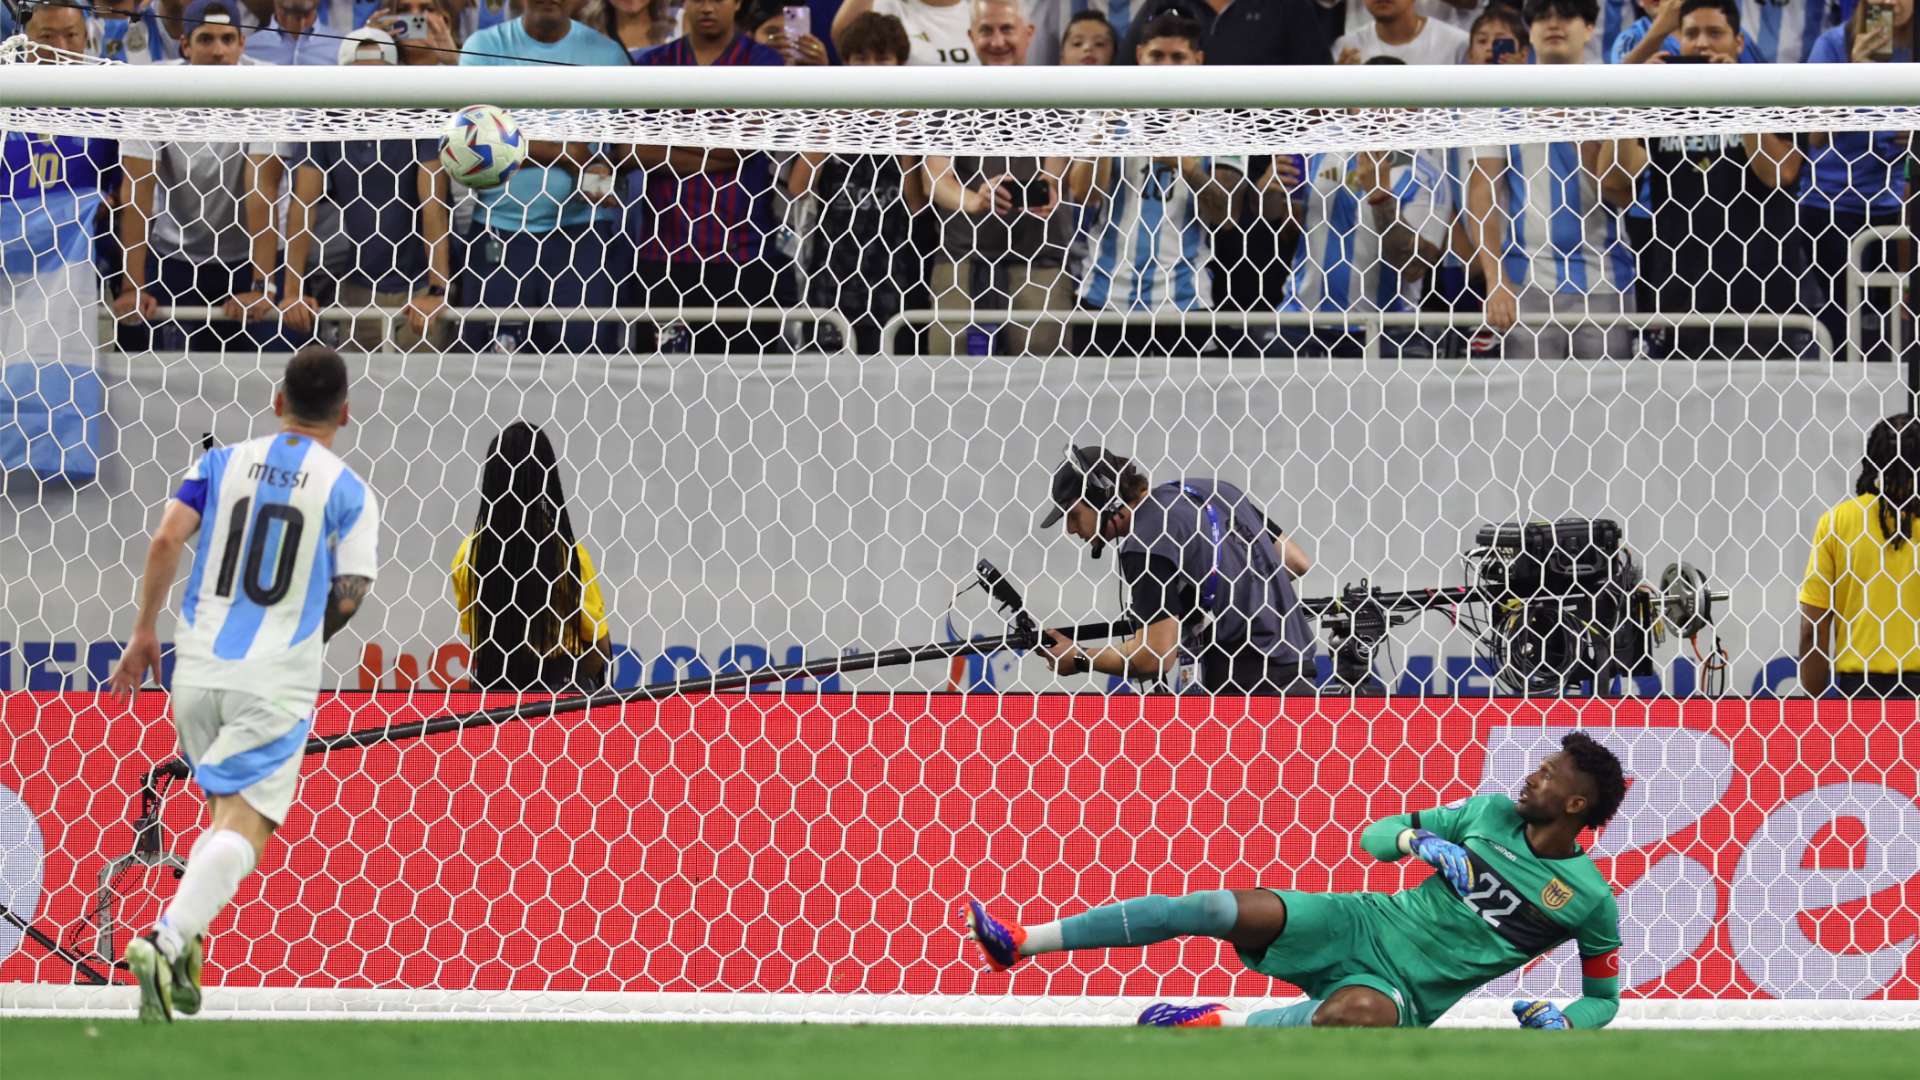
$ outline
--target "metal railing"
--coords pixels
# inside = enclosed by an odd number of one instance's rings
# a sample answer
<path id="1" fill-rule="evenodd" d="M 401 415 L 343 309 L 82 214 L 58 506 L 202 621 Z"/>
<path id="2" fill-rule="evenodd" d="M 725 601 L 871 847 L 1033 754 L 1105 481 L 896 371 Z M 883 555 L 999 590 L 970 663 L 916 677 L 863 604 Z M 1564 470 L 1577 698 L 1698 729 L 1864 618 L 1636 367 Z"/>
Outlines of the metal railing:
<path id="1" fill-rule="evenodd" d="M 854 340 L 851 322 L 837 310 L 800 306 L 756 308 L 734 307 L 581 307 L 577 308 L 461 307 L 447 306 L 435 318 L 461 324 L 478 321 L 509 323 L 578 322 L 620 326 L 629 331 L 639 323 L 665 328 L 676 323 L 697 326 L 731 323 L 808 322 L 836 327 L 845 343 Z M 403 353 L 392 332 L 405 311 L 404 306 L 367 306 L 361 307 L 332 306 L 320 309 L 315 316 L 316 324 L 352 324 L 386 318 L 388 325 L 377 353 Z M 155 329 L 170 322 L 183 323 L 233 322 L 222 308 L 202 306 L 159 307 L 153 317 L 129 323 Z M 111 343 L 116 322 L 110 313 L 101 312 L 101 341 Z"/>
<path id="2" fill-rule="evenodd" d="M 1904 343 L 1904 321 L 1901 317 L 1904 304 L 1898 302 L 1906 287 L 1905 274 L 1898 272 L 1866 273 L 1862 259 L 1867 246 L 1877 240 L 1888 242 L 1913 238 L 1915 234 L 1906 225 L 1868 226 L 1850 238 L 1845 288 L 1846 304 L 1846 348 L 1848 359 L 1857 362 L 1864 358 L 1865 351 L 1861 345 L 1862 315 L 1866 291 L 1870 288 L 1889 288 L 1896 301 L 1891 303 L 1886 317 L 1892 324 L 1889 333 L 1892 357 L 1900 357 Z"/>
<path id="3" fill-rule="evenodd" d="M 899 331 L 911 326 L 997 324 L 1031 325 L 1046 321 L 1070 325 L 1108 325 L 1165 327 L 1200 333 L 1219 328 L 1286 327 L 1363 334 L 1363 358 L 1380 359 L 1383 333 L 1390 328 L 1477 330 L 1486 325 L 1482 313 L 1473 312 L 1343 313 L 1298 313 L 1199 311 L 1184 312 L 978 309 L 961 311 L 914 309 L 897 314 L 881 327 L 880 354 L 893 357 Z M 1809 332 L 1825 361 L 1836 356 L 1831 335 L 1811 314 L 1667 313 L 1603 313 L 1583 314 L 1521 313 L 1516 324 L 1528 328 L 1576 329 L 1585 326 L 1663 326 L 1706 329 L 1767 327 Z"/>

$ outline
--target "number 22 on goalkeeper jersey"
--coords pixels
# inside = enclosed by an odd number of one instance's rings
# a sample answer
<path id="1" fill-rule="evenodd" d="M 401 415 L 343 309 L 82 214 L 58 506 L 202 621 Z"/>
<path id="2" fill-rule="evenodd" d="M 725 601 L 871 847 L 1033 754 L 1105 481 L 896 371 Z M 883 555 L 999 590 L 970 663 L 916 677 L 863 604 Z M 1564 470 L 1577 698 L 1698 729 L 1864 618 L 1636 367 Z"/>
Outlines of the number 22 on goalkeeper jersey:
<path id="1" fill-rule="evenodd" d="M 246 691 L 301 716 L 311 710 L 317 698 L 323 665 L 322 625 L 333 578 L 344 576 L 376 577 L 378 514 L 373 495 L 363 480 L 327 448 L 305 435 L 283 432 L 208 451 L 187 473 L 175 498 L 201 513 L 192 567 L 182 605 L 174 685 Z"/>
<path id="2" fill-rule="evenodd" d="M 1508 796 L 1491 794 L 1471 797 L 1458 804 L 1394 818 L 1396 826 L 1424 828 L 1467 849 L 1474 885 L 1463 897 L 1439 874 L 1393 898 L 1404 929 L 1423 946 L 1404 962 L 1419 983 L 1452 998 L 1523 965 L 1571 938 L 1577 940 L 1586 996 L 1617 1001 L 1619 932 L 1617 903 L 1610 886 L 1584 850 L 1565 858 L 1548 858 L 1532 852 L 1525 824 Z M 1576 1023 L 1586 1027 L 1594 1019 L 1583 1015 Z M 1569 1016 L 1585 1009 L 1569 1006 Z"/>

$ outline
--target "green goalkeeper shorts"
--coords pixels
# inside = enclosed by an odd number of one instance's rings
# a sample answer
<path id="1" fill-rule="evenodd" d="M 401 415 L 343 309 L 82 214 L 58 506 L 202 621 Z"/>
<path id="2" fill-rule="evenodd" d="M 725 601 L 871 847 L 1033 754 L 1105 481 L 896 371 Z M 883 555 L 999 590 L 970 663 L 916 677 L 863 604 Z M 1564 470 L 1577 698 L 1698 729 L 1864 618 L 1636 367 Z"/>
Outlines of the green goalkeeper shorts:
<path id="1" fill-rule="evenodd" d="M 1288 908 L 1285 930 L 1262 954 L 1236 949 L 1247 968 L 1297 986 L 1310 998 L 1322 1001 L 1346 986 L 1365 986 L 1386 995 L 1398 1007 L 1400 1027 L 1425 1027 L 1433 1021 L 1420 1015 L 1413 998 L 1379 943 L 1376 917 L 1361 894 L 1309 893 L 1272 889 Z"/>

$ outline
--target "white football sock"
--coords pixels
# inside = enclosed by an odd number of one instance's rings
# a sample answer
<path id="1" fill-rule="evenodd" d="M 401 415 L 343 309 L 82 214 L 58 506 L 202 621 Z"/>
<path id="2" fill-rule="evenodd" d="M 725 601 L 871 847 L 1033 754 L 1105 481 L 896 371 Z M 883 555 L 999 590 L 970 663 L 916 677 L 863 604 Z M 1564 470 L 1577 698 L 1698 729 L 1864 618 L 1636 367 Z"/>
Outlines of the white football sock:
<path id="1" fill-rule="evenodd" d="M 185 874 L 176 893 L 161 919 L 163 950 L 166 931 L 171 931 L 183 943 L 204 934 L 211 922 L 231 900 L 240 882 L 255 866 L 255 856 L 252 845 L 244 836 L 232 830 L 208 830 L 194 845 Z M 170 958 L 179 954 L 177 946 Z"/>
<path id="2" fill-rule="evenodd" d="M 1024 928 L 1026 935 L 1017 950 L 1022 955 L 1033 955 L 1062 950 L 1063 944 L 1061 924 L 1058 920 Z"/>
<path id="3" fill-rule="evenodd" d="M 168 921 L 164 912 L 153 927 L 161 951 L 169 961 L 177 959 L 184 947 L 184 941 L 179 933 Z M 199 855 L 212 831 L 209 827 L 196 835 L 186 859 L 189 866 Z"/>

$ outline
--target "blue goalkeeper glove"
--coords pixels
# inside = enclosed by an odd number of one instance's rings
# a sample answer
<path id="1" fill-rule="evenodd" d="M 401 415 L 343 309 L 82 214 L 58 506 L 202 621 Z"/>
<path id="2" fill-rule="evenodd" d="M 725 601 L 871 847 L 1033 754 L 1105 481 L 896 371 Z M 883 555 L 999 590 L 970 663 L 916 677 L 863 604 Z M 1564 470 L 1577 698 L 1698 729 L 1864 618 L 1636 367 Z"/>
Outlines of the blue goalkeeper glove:
<path id="1" fill-rule="evenodd" d="M 1525 1028 L 1548 1030 L 1569 1030 L 1571 1025 L 1564 1013 L 1550 1001 L 1537 1000 L 1535 1001 L 1516 1001 L 1512 1003 L 1512 1010 L 1521 1026 Z"/>
<path id="2" fill-rule="evenodd" d="M 1424 829 L 1418 829 L 1409 844 L 1411 854 L 1432 866 L 1442 874 L 1459 894 L 1464 895 L 1472 890 L 1473 872 L 1467 851 L 1460 845 L 1443 839 Z"/>

